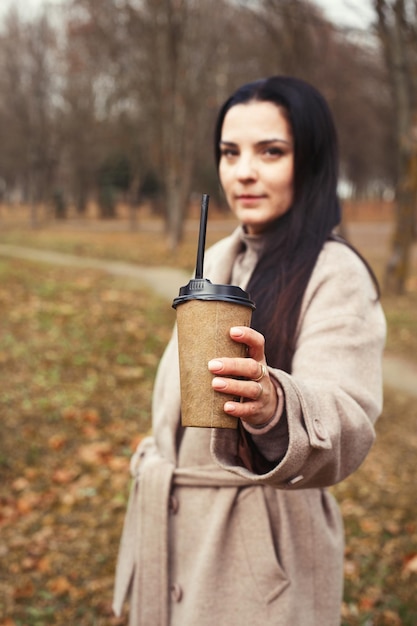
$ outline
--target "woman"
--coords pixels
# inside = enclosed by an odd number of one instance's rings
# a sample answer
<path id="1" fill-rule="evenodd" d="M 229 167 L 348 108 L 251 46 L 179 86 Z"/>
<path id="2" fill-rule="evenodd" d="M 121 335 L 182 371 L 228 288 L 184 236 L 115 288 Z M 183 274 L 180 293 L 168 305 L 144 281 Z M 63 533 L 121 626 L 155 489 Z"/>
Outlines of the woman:
<path id="1" fill-rule="evenodd" d="M 215 146 L 220 180 L 230 207 L 241 223 L 234 233 L 207 251 L 204 275 L 215 283 L 231 282 L 249 291 L 257 305 L 252 328 L 231 328 L 231 339 L 248 345 L 248 358 L 233 360 L 217 354 L 208 364 L 214 390 L 242 397 L 244 402 L 225 402 L 224 412 L 239 418 L 239 430 L 184 428 L 180 427 L 180 399 L 176 332 L 163 356 L 156 379 L 153 408 L 154 437 L 143 440 L 132 461 L 133 486 L 119 557 L 114 610 L 119 614 L 126 594 L 130 591 L 130 624 L 145 626 L 334 626 L 340 623 L 343 571 L 343 529 L 338 507 L 325 488 L 345 478 L 361 464 L 374 441 L 374 423 L 382 408 L 381 359 L 386 330 L 374 276 L 359 255 L 332 233 L 341 218 L 336 192 L 337 176 L 336 136 L 328 106 L 312 86 L 293 78 L 275 77 L 243 86 L 223 105 L 217 120 Z"/>

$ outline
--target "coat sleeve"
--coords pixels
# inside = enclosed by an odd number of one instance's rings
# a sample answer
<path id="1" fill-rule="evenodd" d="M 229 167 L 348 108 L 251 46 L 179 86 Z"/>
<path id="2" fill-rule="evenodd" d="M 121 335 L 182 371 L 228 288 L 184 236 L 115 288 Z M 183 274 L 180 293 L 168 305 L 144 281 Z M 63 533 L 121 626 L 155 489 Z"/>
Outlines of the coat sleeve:
<path id="1" fill-rule="evenodd" d="M 215 461 L 226 469 L 251 479 L 255 484 L 267 484 L 284 489 L 323 487 L 335 484 L 357 469 L 366 456 L 374 440 L 374 423 L 382 409 L 382 358 L 386 329 L 385 319 L 369 274 L 362 262 L 349 248 L 339 243 L 329 242 L 324 248 L 318 260 L 306 292 L 300 317 L 298 340 L 291 374 L 270 368 L 270 373 L 278 382 L 284 391 L 286 428 L 279 427 L 267 433 L 251 436 L 255 446 L 265 459 L 280 458 L 279 462 L 271 463 L 263 473 L 244 466 L 239 462 L 237 433 L 215 430 L 212 435 L 211 450 Z"/>

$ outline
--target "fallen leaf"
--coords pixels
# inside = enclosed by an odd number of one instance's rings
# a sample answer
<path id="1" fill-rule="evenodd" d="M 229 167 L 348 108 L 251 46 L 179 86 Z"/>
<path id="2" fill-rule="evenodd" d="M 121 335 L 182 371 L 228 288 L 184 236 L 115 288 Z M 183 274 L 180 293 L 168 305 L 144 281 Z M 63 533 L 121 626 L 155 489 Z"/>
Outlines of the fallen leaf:
<path id="1" fill-rule="evenodd" d="M 365 593 L 361 597 L 359 601 L 359 607 L 361 611 L 371 611 L 380 600 L 381 598 L 381 589 L 378 587 L 370 587 L 365 590 Z"/>
<path id="2" fill-rule="evenodd" d="M 382 612 L 383 622 L 384 626 L 402 626 L 403 623 L 401 617 L 395 611 L 388 609 L 387 609 Z"/>
<path id="3" fill-rule="evenodd" d="M 68 437 L 66 435 L 62 434 L 53 434 L 48 440 L 48 446 L 52 449 L 56 451 L 60 450 L 65 446 L 68 441 Z"/>
<path id="4" fill-rule="evenodd" d="M 112 471 L 117 472 L 125 472 L 128 470 L 130 461 L 127 457 L 112 457 L 114 458 L 110 458 L 108 462 L 108 466 Z"/>
<path id="5" fill-rule="evenodd" d="M 95 438 L 98 436 L 99 430 L 93 425 L 84 425 L 82 429 L 83 434 L 90 439 Z"/>
<path id="6" fill-rule="evenodd" d="M 94 443 L 82 445 L 79 449 L 78 453 L 81 461 L 87 464 L 92 465 L 102 464 L 105 459 L 111 455 L 112 448 L 110 442 L 94 442 Z"/>
<path id="7" fill-rule="evenodd" d="M 43 573 L 47 573 L 51 571 L 51 565 L 50 558 L 47 556 L 43 556 L 37 563 L 36 568 L 39 572 Z"/>
<path id="8" fill-rule="evenodd" d="M 89 409 L 84 410 L 81 414 L 81 418 L 85 421 L 91 424 L 97 425 L 100 421 L 100 416 L 98 412 L 94 409 Z"/>
<path id="9" fill-rule="evenodd" d="M 401 528 L 400 524 L 395 521 L 392 520 L 390 521 L 385 522 L 384 527 L 389 533 L 393 535 L 397 535 L 401 532 Z"/>
<path id="10" fill-rule="evenodd" d="M 77 478 L 78 474 L 77 470 L 71 469 L 60 468 L 55 470 L 52 476 L 53 481 L 58 484 L 68 484 L 72 482 Z"/>
<path id="11" fill-rule="evenodd" d="M 35 569 L 36 565 L 36 559 L 32 557 L 25 557 L 22 562 L 22 570 L 25 571 L 29 571 Z"/>
<path id="12" fill-rule="evenodd" d="M 61 412 L 62 417 L 67 420 L 77 420 L 79 419 L 81 415 L 81 411 L 78 409 L 72 406 L 68 407 L 65 407 Z"/>
<path id="13" fill-rule="evenodd" d="M 375 519 L 365 517 L 361 519 L 359 523 L 361 528 L 364 533 L 371 534 L 369 533 L 375 534 L 380 532 L 382 527 L 381 522 Z"/>
<path id="14" fill-rule="evenodd" d="M 29 513 L 39 504 L 40 500 L 40 496 L 31 492 L 27 492 L 29 493 L 25 494 L 16 501 L 16 508 L 20 515 L 25 515 Z"/>
<path id="15" fill-rule="evenodd" d="M 30 483 L 27 479 L 28 478 L 20 477 L 16 479 L 15 479 L 12 484 L 12 488 L 16 491 L 22 491 L 28 487 Z"/>
<path id="16" fill-rule="evenodd" d="M 53 579 L 48 583 L 48 589 L 53 593 L 57 595 L 62 595 L 66 594 L 70 592 L 72 588 L 70 581 L 64 576 L 60 576 Z"/>
<path id="17" fill-rule="evenodd" d="M 359 603 L 359 607 L 360 611 L 365 611 L 367 612 L 373 609 L 375 605 L 375 601 L 373 598 L 363 597 L 361 597 Z"/>
<path id="18" fill-rule="evenodd" d="M 28 582 L 22 586 L 16 587 L 13 592 L 13 596 L 15 600 L 26 599 L 32 597 L 34 593 L 34 587 L 32 582 Z"/>
<path id="19" fill-rule="evenodd" d="M 402 571 L 403 575 L 408 576 L 412 574 L 417 573 L 417 554 L 412 554 L 414 555 L 411 555 L 405 559 L 405 564 Z"/>
<path id="20" fill-rule="evenodd" d="M 26 467 L 24 471 L 25 476 L 28 480 L 32 480 L 36 479 L 39 475 L 39 470 L 35 468 L 31 467 Z"/>
<path id="21" fill-rule="evenodd" d="M 143 367 L 122 366 L 114 368 L 114 373 L 117 379 L 121 381 L 131 381 L 143 379 L 145 371 Z"/>
<path id="22" fill-rule="evenodd" d="M 358 566 L 353 560 L 345 559 L 344 566 L 344 571 L 345 577 L 352 580 L 356 580 L 358 577 Z"/>

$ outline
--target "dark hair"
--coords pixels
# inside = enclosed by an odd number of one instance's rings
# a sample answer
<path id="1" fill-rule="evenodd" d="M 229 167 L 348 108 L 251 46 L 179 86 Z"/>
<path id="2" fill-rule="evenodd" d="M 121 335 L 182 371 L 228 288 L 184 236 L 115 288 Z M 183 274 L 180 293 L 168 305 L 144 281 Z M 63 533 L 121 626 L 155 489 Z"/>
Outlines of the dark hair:
<path id="1" fill-rule="evenodd" d="M 337 194 L 338 166 L 338 154 L 337 137 L 332 115 L 324 98 L 313 86 L 299 79 L 283 76 L 276 76 L 247 84 L 239 88 L 224 104 L 219 112 L 215 129 L 215 156 L 219 167 L 221 134 L 225 116 L 234 105 L 255 102 L 270 102 L 282 108 L 290 124 L 294 143 L 294 193 L 292 207 L 272 225 L 275 236 L 267 238 L 268 244 L 253 273 L 247 288 L 257 305 L 251 325 L 266 337 L 266 356 L 269 364 L 290 372 L 292 359 L 295 350 L 297 326 L 303 295 L 321 248 L 341 219 L 341 209 Z"/>

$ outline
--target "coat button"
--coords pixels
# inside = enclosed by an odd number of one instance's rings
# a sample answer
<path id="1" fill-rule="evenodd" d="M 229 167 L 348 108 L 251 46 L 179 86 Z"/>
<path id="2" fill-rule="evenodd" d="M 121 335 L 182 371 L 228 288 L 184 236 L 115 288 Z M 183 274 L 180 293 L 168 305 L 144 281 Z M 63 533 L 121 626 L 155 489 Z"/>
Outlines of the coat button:
<path id="1" fill-rule="evenodd" d="M 169 510 L 172 514 L 176 514 L 178 511 L 179 507 L 179 503 L 178 498 L 172 495 L 171 495 L 169 499 Z"/>
<path id="2" fill-rule="evenodd" d="M 318 418 L 314 419 L 314 429 L 317 436 L 320 440 L 325 440 L 327 437 L 327 430 Z"/>
<path id="3" fill-rule="evenodd" d="M 173 583 L 170 588 L 171 596 L 172 600 L 176 602 L 180 602 L 182 598 L 183 594 L 183 592 L 181 586 L 177 583 Z"/>

